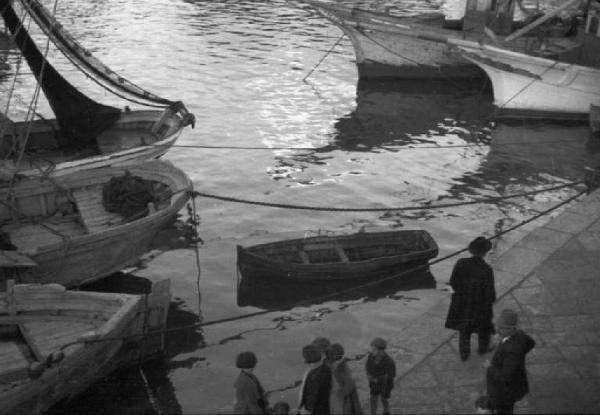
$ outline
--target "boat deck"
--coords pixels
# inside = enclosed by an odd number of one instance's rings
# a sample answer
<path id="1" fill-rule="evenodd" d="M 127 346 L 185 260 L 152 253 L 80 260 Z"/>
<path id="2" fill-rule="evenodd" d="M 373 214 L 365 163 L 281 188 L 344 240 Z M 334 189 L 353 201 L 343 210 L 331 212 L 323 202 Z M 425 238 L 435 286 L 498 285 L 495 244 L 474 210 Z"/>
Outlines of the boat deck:
<path id="1" fill-rule="evenodd" d="M 0 324 L 0 391 L 10 388 L 15 382 L 24 381 L 29 378 L 28 371 L 31 363 L 35 361 L 41 361 L 45 359 L 53 352 L 61 350 L 61 346 L 79 339 L 83 334 L 98 328 L 106 322 L 102 319 L 65 318 L 61 321 L 44 320 L 43 316 L 37 321 L 26 322 L 18 325 Z M 67 355 L 72 348 L 66 348 L 63 352 Z"/>
<path id="2" fill-rule="evenodd" d="M 17 246 L 20 252 L 31 255 L 41 246 L 47 246 L 60 243 L 79 236 L 101 232 L 123 223 L 123 216 L 106 211 L 102 202 L 102 186 L 92 186 L 71 192 L 76 208 L 78 212 L 63 215 L 59 213 L 49 217 L 25 221 L 12 221 L 0 226 L 0 230 L 8 234 L 12 243 Z"/>

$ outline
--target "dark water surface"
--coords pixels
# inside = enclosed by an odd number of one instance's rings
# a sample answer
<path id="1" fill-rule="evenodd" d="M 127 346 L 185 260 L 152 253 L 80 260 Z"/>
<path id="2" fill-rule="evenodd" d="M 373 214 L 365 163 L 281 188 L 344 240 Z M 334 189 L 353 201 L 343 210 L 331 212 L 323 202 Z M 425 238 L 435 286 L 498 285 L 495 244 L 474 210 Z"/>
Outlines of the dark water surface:
<path id="1" fill-rule="evenodd" d="M 339 38 L 341 31 L 305 7 L 287 1 L 69 0 L 58 3 L 59 19 L 100 59 L 131 80 L 159 94 L 184 101 L 197 118 L 196 130 L 187 130 L 166 157 L 189 174 L 197 191 L 258 201 L 315 206 L 370 208 L 434 205 L 530 191 L 581 179 L 588 167 L 598 166 L 600 146 L 584 125 L 492 121 L 491 92 L 485 84 L 390 82 L 357 82 L 353 50 L 345 37 L 306 81 L 302 80 Z M 420 315 L 443 298 L 453 260 L 438 265 L 412 284 L 387 284 L 330 301 L 206 328 L 203 333 L 191 329 L 168 334 L 168 362 L 120 371 L 68 407 L 71 411 L 91 413 L 211 413 L 230 409 L 233 401 L 234 359 L 238 351 L 256 350 L 260 362 L 257 372 L 268 390 L 287 389 L 274 394 L 295 404 L 294 382 L 303 375 L 300 346 L 321 334 L 343 343 L 351 354 L 365 351 L 370 338 L 399 330 L 398 321 Z M 275 307 L 290 307 L 295 301 L 321 293 L 296 287 L 238 284 L 235 268 L 235 245 L 327 232 L 353 232 L 363 229 L 420 228 L 428 230 L 438 242 L 441 256 L 463 248 L 475 235 L 491 236 L 575 194 L 572 188 L 497 203 L 401 212 L 334 213 L 270 208 L 198 197 L 196 204 L 201 219 L 200 284 L 202 318 L 207 321 Z M 178 223 L 163 232 L 154 249 L 133 274 L 151 279 L 171 278 L 174 298 L 168 324 L 173 328 L 199 322 L 198 271 L 185 210 Z M 17 120 L 25 114 L 35 84 L 23 66 L 19 72 L 10 115 Z M 53 61 L 91 95 L 107 104 L 124 105 L 77 75 L 62 59 Z M 542 222 L 538 221 L 496 240 L 491 256 L 497 255 Z M 18 61 L 13 51 L 6 56 L 12 72 L 0 80 L 3 109 Z M 47 103 L 40 102 L 37 111 L 50 118 Z M 272 148 L 260 150 L 195 147 L 191 146 Z"/>

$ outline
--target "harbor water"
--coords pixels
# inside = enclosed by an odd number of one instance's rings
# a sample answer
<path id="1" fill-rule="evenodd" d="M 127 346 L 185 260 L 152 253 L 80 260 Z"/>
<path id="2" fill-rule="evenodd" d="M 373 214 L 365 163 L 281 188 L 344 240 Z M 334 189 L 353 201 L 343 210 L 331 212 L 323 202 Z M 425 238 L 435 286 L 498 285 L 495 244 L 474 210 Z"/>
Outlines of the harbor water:
<path id="1" fill-rule="evenodd" d="M 588 125 L 494 120 L 490 87 L 484 80 L 461 84 L 450 80 L 431 82 L 358 82 L 352 46 L 337 28 L 302 3 L 279 0 L 132 0 L 58 1 L 57 18 L 94 55 L 123 76 L 157 94 L 184 102 L 197 119 L 195 129 L 187 129 L 165 158 L 188 173 L 197 192 L 259 202 L 338 208 L 387 208 L 391 210 L 367 212 L 285 209 L 199 197 L 195 199 L 201 242 L 196 256 L 190 207 L 182 211 L 178 221 L 159 235 L 152 250 L 134 267 L 108 281 L 116 286 L 123 280 L 171 278 L 173 300 L 168 325 L 173 328 L 234 317 L 262 310 L 285 310 L 196 329 L 175 330 L 167 334 L 167 361 L 121 370 L 61 410 L 90 413 L 213 413 L 230 411 L 234 400 L 235 356 L 243 350 L 253 350 L 260 360 L 256 373 L 273 398 L 295 403 L 303 368 L 300 347 L 321 335 L 344 344 L 350 357 L 365 352 L 371 338 L 402 330 L 401 323 L 425 312 L 447 294 L 446 284 L 455 259 L 442 262 L 418 277 L 312 302 L 321 289 L 269 284 L 242 286 L 236 267 L 236 246 L 308 235 L 394 229 L 426 229 L 438 242 L 441 257 L 464 248 L 477 235 L 493 236 L 553 206 L 577 192 L 573 187 L 488 203 L 439 208 L 434 206 L 523 193 L 582 180 L 586 172 L 600 163 L 600 140 L 591 136 Z M 0 79 L 0 105 L 5 108 L 14 82 L 9 117 L 23 119 L 36 83 L 16 50 L 1 51 L 10 68 Z M 50 60 L 86 93 L 105 104 L 127 106 L 79 75 L 58 52 L 49 49 Z M 544 217 L 494 240 L 492 259 L 549 217 Z M 408 10 L 433 9 L 429 2 L 405 1 Z M 42 99 L 35 110 L 44 117 L 54 118 Z M 413 206 L 423 209 L 400 211 L 391 209 Z"/>

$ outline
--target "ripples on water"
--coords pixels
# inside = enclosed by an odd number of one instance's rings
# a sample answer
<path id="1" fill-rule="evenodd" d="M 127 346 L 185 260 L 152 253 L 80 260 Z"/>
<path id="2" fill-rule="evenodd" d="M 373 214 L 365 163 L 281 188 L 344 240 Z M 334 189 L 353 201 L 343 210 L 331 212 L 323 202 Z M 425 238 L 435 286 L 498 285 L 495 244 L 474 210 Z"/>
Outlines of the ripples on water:
<path id="1" fill-rule="evenodd" d="M 58 15 L 63 24 L 101 60 L 133 81 L 161 95 L 182 100 L 197 117 L 196 129 L 186 131 L 178 143 L 182 145 L 303 148 L 299 150 L 252 150 L 173 148 L 166 157 L 187 172 L 199 191 L 267 202 L 340 207 L 394 207 L 467 200 L 476 197 L 512 194 L 581 178 L 586 168 L 598 165 L 598 142 L 589 139 L 588 126 L 521 122 L 497 123 L 490 117 L 492 97 L 488 86 L 476 84 L 393 82 L 357 82 L 352 46 L 345 37 L 305 82 L 301 81 L 340 37 L 340 31 L 305 6 L 285 1 L 243 1 L 99 0 L 92 2 L 73 0 L 59 2 Z M 350 231 L 371 227 L 420 227 L 432 232 L 444 254 L 464 247 L 475 234 L 492 235 L 574 194 L 572 190 L 562 190 L 496 204 L 404 212 L 338 214 L 275 209 L 200 199 L 196 202 L 202 221 L 202 311 L 207 320 L 270 307 L 277 288 L 268 286 L 239 295 L 235 288 L 235 244 L 263 238 L 279 239 L 295 232 Z M 222 410 L 230 407 L 232 396 L 230 373 L 232 356 L 241 348 L 263 347 L 249 336 L 201 350 L 203 340 L 197 333 L 185 332 L 169 339 L 171 361 L 163 369 L 147 369 L 151 386 L 147 386 L 137 371 L 124 371 L 77 402 L 89 412 L 157 410 L 156 405 L 167 413 Z M 180 325 L 197 321 L 196 274 L 194 257 L 178 231 L 186 227 L 181 223 L 164 233 L 159 248 L 168 251 L 147 262 L 140 276 L 172 276 L 175 301 L 169 324 Z M 17 79 L 16 96 L 10 114 L 16 120 L 24 115 L 35 84 L 23 67 Z M 88 93 L 104 103 L 125 106 L 78 75 L 52 50 L 53 62 Z M 432 270 L 440 289 L 447 280 L 450 263 Z M 209 345 L 232 333 L 217 328 L 204 334 Z M 300 373 L 295 365 L 278 368 L 286 380 L 295 379 Z M 394 296 L 399 287 L 393 286 L 372 294 L 373 298 Z M 405 2 L 413 11 L 433 8 L 428 2 Z M 11 79 L 8 75 L 0 80 L 4 106 Z M 17 65 L 17 54 L 13 50 L 6 56 L 13 74 Z M 47 104 L 40 103 L 39 112 L 51 118 Z M 373 302 L 371 314 L 377 315 L 383 305 Z M 243 322 L 245 329 L 261 323 L 252 320 Z M 293 347 L 306 339 L 294 339 L 288 331 Z M 311 327 L 321 327 L 318 322 L 306 322 Z M 372 320 L 362 316 L 366 328 Z M 353 316 L 352 306 L 344 314 Z M 497 249 L 509 242 L 500 240 Z"/>

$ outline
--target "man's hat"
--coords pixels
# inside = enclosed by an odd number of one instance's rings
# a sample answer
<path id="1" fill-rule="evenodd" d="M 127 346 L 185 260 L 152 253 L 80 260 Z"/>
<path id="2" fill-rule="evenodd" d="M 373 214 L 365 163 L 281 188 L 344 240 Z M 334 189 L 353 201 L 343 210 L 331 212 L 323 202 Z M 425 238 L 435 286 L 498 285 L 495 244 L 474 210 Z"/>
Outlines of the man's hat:
<path id="1" fill-rule="evenodd" d="M 476 238 L 469 244 L 468 249 L 471 254 L 476 255 L 483 255 L 487 253 L 492 247 L 492 243 L 486 238 L 482 236 Z"/>

